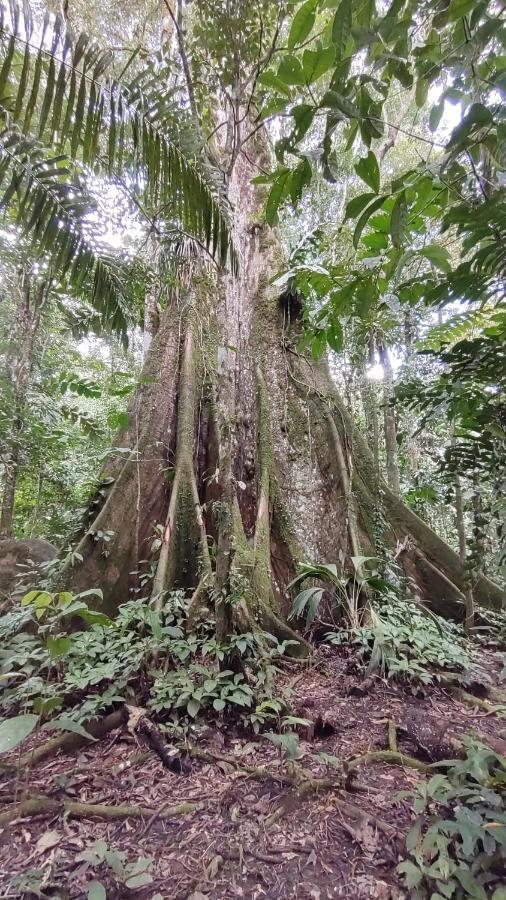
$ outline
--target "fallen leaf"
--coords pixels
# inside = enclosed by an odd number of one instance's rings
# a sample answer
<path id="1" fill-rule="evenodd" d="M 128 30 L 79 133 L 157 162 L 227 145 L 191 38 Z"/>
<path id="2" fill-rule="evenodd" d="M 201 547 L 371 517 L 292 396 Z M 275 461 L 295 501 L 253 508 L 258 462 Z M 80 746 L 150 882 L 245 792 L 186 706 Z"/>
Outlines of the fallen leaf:
<path id="1" fill-rule="evenodd" d="M 317 861 L 317 857 L 314 848 L 308 856 L 307 861 L 304 867 L 305 868 L 310 865 L 316 866 Z"/>
<path id="2" fill-rule="evenodd" d="M 214 856 L 206 868 L 206 877 L 209 879 L 214 879 L 224 861 L 222 856 L 218 854 L 219 855 Z"/>
<path id="3" fill-rule="evenodd" d="M 56 846 L 60 842 L 61 834 L 54 830 L 48 830 L 41 835 L 37 842 L 35 850 L 36 854 L 39 855 Z"/>

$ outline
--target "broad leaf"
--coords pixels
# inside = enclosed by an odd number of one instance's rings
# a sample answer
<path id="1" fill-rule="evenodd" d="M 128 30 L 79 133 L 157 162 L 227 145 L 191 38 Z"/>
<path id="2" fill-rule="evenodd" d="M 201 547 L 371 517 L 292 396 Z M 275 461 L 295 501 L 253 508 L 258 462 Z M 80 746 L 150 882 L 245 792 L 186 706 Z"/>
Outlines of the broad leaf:
<path id="1" fill-rule="evenodd" d="M 316 16 L 315 12 L 318 0 L 306 0 L 296 13 L 292 21 L 288 39 L 288 48 L 291 50 L 300 44 L 304 42 L 311 32 L 315 21 Z"/>
<path id="2" fill-rule="evenodd" d="M 408 213 L 405 193 L 403 191 L 397 198 L 391 213 L 390 226 L 390 233 L 393 245 L 398 248 L 402 247 L 404 242 L 407 223 L 407 219 Z"/>
<path id="3" fill-rule="evenodd" d="M 7 719 L 0 723 L 0 753 L 10 752 L 27 737 L 28 737 L 35 728 L 39 720 L 39 716 L 34 714 L 24 714 L 13 718 Z"/>
<path id="4" fill-rule="evenodd" d="M 355 167 L 355 170 L 361 179 L 367 183 L 371 187 L 375 194 L 379 193 L 380 183 L 380 172 L 378 162 L 375 154 L 370 150 L 366 158 L 361 158 Z"/>

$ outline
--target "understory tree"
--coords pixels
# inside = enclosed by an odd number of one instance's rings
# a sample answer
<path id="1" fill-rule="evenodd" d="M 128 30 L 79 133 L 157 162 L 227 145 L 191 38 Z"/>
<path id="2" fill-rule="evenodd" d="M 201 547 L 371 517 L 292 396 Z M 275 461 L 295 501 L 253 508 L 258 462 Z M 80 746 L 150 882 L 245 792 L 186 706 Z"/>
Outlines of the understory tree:
<path id="1" fill-rule="evenodd" d="M 299 344 L 306 325 L 303 296 L 274 282 L 285 266 L 275 209 L 288 198 L 295 205 L 312 176 L 310 155 L 299 146 L 313 120 L 321 114 L 323 150 L 318 163 L 325 173 L 338 163 L 331 153 L 332 136 L 341 123 L 363 128 L 363 141 L 381 140 L 383 111 L 342 59 L 366 53 L 365 29 L 374 35 L 379 21 L 386 50 L 379 74 L 359 75 L 384 85 L 383 98 L 412 63 L 411 46 L 388 30 L 389 19 L 370 8 L 368 24 L 358 20 L 349 3 L 303 3 L 287 23 L 290 4 L 200 1 L 174 6 L 167 0 L 166 53 L 177 56 L 177 74 L 167 76 L 167 92 L 160 86 L 168 57 L 162 54 L 147 76 L 141 71 L 125 94 L 113 79 L 99 82 L 108 63 L 95 48 L 83 71 L 77 41 L 59 18 L 52 51 L 44 51 L 38 74 L 31 74 L 31 45 L 25 41 L 17 71 L 11 62 L 24 36 L 20 25 L 15 39 L 9 38 L 14 24 L 4 22 L 2 85 L 4 118 L 15 116 L 21 134 L 29 134 L 39 98 L 38 84 L 33 101 L 25 83 L 32 77 L 42 81 L 37 132 L 42 138 L 61 133 L 62 151 L 89 166 L 107 151 L 110 171 L 128 183 L 132 166 L 142 170 L 138 178 L 152 233 L 163 244 L 172 226 L 195 237 L 149 343 L 140 385 L 129 406 L 128 419 L 99 478 L 98 489 L 74 552 L 65 559 L 58 579 L 68 589 L 102 588 L 106 612 L 115 612 L 157 554 L 150 594 L 156 603 L 174 586 L 191 590 L 190 619 L 197 620 L 204 607 L 214 608 L 218 635 L 259 626 L 283 639 L 296 637 L 286 622 L 286 589 L 302 561 L 334 562 L 351 575 L 362 557 L 391 555 L 402 568 L 420 597 L 437 610 L 461 617 L 467 584 L 462 559 L 401 500 L 392 459 L 390 486 L 379 476 L 373 454 L 337 390 L 325 354 L 306 353 Z M 175 93 L 193 131 L 203 181 L 179 150 L 168 159 L 158 121 L 178 120 L 171 103 Z M 393 249 L 403 249 L 407 211 L 406 188 L 397 185 L 378 197 L 376 186 L 357 210 L 385 205 L 393 221 Z M 266 119 L 281 112 L 291 120 L 276 155 L 293 152 L 298 165 L 275 170 Z M 501 607 L 502 590 L 481 571 L 472 584 L 475 603 Z M 207 204 L 209 212 L 187 216 L 198 184 L 198 204 Z M 302 49 L 319 21 L 324 36 Z M 422 18 L 422 4 L 409 3 L 410 16 Z M 65 65 L 61 83 L 55 69 L 63 55 Z M 302 88 L 313 100 L 297 103 Z M 107 282 L 109 308 L 116 294 Z M 354 91 L 362 91 L 362 106 L 355 104 Z M 371 162 L 368 179 L 376 184 L 375 168 Z M 306 652 L 300 638 L 292 650 Z M 98 307 L 103 299 L 99 288 L 94 295 Z M 322 352 L 331 327 L 326 325 Z M 56 252 L 65 259 L 64 244 Z"/>

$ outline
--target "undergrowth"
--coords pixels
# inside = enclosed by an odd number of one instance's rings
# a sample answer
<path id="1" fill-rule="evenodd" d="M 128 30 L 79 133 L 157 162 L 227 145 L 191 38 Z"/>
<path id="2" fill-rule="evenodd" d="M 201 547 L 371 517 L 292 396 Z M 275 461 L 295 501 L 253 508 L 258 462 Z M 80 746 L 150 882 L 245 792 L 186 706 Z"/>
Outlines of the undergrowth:
<path id="1" fill-rule="evenodd" d="M 335 646 L 352 644 L 368 673 L 378 672 L 391 678 L 406 678 L 428 683 L 443 669 L 465 678 L 465 673 L 473 670 L 471 645 L 462 627 L 437 616 L 419 602 L 414 587 L 393 560 L 382 560 L 376 557 L 353 557 L 354 571 L 353 575 L 339 574 L 336 565 L 301 565 L 299 576 L 292 582 L 291 587 L 310 581 L 310 586 L 299 592 L 294 598 L 290 617 L 302 623 L 305 618 L 305 629 L 320 632 L 331 624 L 333 629 L 325 634 L 325 640 Z"/>
<path id="2" fill-rule="evenodd" d="M 443 619 L 429 612 L 419 605 L 396 596 L 385 598 L 371 605 L 371 625 L 330 633 L 325 638 L 330 644 L 339 645 L 346 641 L 351 641 L 364 665 L 368 674 L 378 672 L 391 678 L 408 678 L 429 684 L 443 669 L 462 676 L 471 670 L 473 663 L 471 647 L 461 626 Z"/>
<path id="3" fill-rule="evenodd" d="M 464 740 L 465 758 L 437 764 L 446 767 L 446 774 L 436 774 L 427 781 L 421 782 L 414 791 L 399 793 L 399 799 L 408 797 L 417 816 L 406 838 L 408 858 L 399 865 L 398 871 L 404 876 L 411 900 L 440 900 L 444 898 L 486 900 L 505 900 L 506 854 L 506 758 L 477 740 L 469 738 Z"/>
<path id="4" fill-rule="evenodd" d="M 273 697 L 277 661 L 287 647 L 265 632 L 233 634 L 224 643 L 216 640 L 214 622 L 210 619 L 202 624 L 196 632 L 185 633 L 188 602 L 183 591 L 169 593 L 160 611 L 156 610 L 145 600 L 133 600 L 123 604 L 114 620 L 89 609 L 83 595 L 32 591 L 23 598 L 22 604 L 0 618 L 0 675 L 4 689 L 0 701 L 0 711 L 6 716 L 31 714 L 33 722 L 49 719 L 57 727 L 63 721 L 67 727 L 95 719 L 116 705 L 124 702 L 144 706 L 162 721 L 184 730 L 200 715 L 222 713 L 257 732 L 267 723 L 277 722 L 287 703 Z M 77 622 L 86 627 L 78 630 Z"/>

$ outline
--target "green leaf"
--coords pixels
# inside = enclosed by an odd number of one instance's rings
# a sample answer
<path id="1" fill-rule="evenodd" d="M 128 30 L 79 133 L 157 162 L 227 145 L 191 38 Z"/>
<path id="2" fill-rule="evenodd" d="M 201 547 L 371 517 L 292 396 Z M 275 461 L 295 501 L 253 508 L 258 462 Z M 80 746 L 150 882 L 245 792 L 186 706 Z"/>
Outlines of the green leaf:
<path id="1" fill-rule="evenodd" d="M 406 226 L 407 226 L 407 217 L 408 213 L 405 192 L 402 192 L 397 198 L 393 207 L 390 220 L 390 233 L 392 240 L 394 246 L 398 248 L 402 247 L 404 242 Z"/>
<path id="2" fill-rule="evenodd" d="M 356 250 L 359 243 L 361 235 L 371 215 L 382 206 L 386 198 L 383 196 L 376 198 L 364 211 L 360 217 L 355 228 L 353 238 L 353 244 Z"/>
<path id="3" fill-rule="evenodd" d="M 334 352 L 339 353 L 342 351 L 344 343 L 344 335 L 342 327 L 338 320 L 334 320 L 331 325 L 328 326 L 326 334 L 327 338 L 327 342 Z"/>
<path id="4" fill-rule="evenodd" d="M 290 187 L 291 171 L 285 168 L 280 174 L 272 186 L 266 205 L 266 221 L 271 226 L 277 223 L 278 217 L 278 209 L 280 205 L 287 196 Z"/>
<path id="5" fill-rule="evenodd" d="M 153 881 L 153 876 L 147 872 L 143 872 L 129 877 L 125 880 L 125 886 L 129 889 L 141 888 L 142 887 L 152 883 Z"/>
<path id="6" fill-rule="evenodd" d="M 189 700 L 187 704 L 187 712 L 192 718 L 196 717 L 201 707 L 201 705 L 199 701 L 192 697 Z"/>
<path id="7" fill-rule="evenodd" d="M 87 896 L 87 900 L 106 900 L 107 895 L 104 886 L 100 882 L 96 881 L 91 881 L 88 886 Z"/>
<path id="8" fill-rule="evenodd" d="M 300 141 L 305 136 L 313 121 L 316 111 L 315 107 L 308 104 L 301 104 L 292 108 L 291 113 L 296 123 L 295 136 L 296 141 Z"/>
<path id="9" fill-rule="evenodd" d="M 332 27 L 332 40 L 335 45 L 338 59 L 339 61 L 344 55 L 347 42 L 351 31 L 352 19 L 352 0 L 342 0 L 334 16 Z"/>
<path id="10" fill-rule="evenodd" d="M 311 166 L 307 158 L 305 156 L 292 173 L 290 181 L 290 197 L 293 204 L 296 205 L 301 198 L 303 193 L 304 187 L 310 184 L 312 177 L 312 171 Z"/>
<path id="11" fill-rule="evenodd" d="M 416 85 L 415 94 L 415 100 L 417 108 L 422 108 L 426 103 L 428 94 L 429 84 L 426 78 L 420 77 L 417 81 Z"/>
<path id="12" fill-rule="evenodd" d="M 264 736 L 276 746 L 283 750 L 287 758 L 294 760 L 300 757 L 299 740 L 297 734 L 291 732 L 283 734 L 268 733 Z"/>
<path id="13" fill-rule="evenodd" d="M 278 71 L 278 76 L 286 85 L 303 85 L 305 81 L 303 70 L 298 58 L 292 55 L 287 55 L 282 58 Z"/>
<path id="14" fill-rule="evenodd" d="M 357 106 L 341 94 L 332 90 L 330 90 L 325 93 L 321 103 L 322 106 L 337 110 L 348 118 L 354 118 L 361 119 L 361 114 Z"/>
<path id="15" fill-rule="evenodd" d="M 275 89 L 290 99 L 292 95 L 291 89 L 272 71 L 266 71 L 259 76 L 258 80 L 258 84 Z"/>
<path id="16" fill-rule="evenodd" d="M 20 744 L 35 728 L 39 720 L 39 716 L 34 714 L 24 714 L 13 718 L 7 719 L 0 723 L 0 753 L 5 753 L 10 751 Z"/>
<path id="17" fill-rule="evenodd" d="M 465 116 L 458 126 L 453 131 L 447 145 L 448 149 L 452 148 L 464 143 L 470 134 L 493 123 L 493 118 L 489 109 L 480 103 L 474 103 L 469 108 Z"/>
<path id="18" fill-rule="evenodd" d="M 367 192 L 356 197 L 349 201 L 346 207 L 345 214 L 345 221 L 350 218 L 355 218 L 375 197 L 374 193 Z"/>
<path id="19" fill-rule="evenodd" d="M 320 50 L 305 49 L 303 53 L 302 65 L 305 82 L 309 85 L 314 83 L 321 77 L 334 65 L 335 59 L 335 49 L 332 45 L 328 47 Z"/>
<path id="20" fill-rule="evenodd" d="M 42 608 L 48 606 L 52 601 L 52 595 L 44 591 L 33 590 L 24 595 L 21 601 L 21 606 L 32 605 L 37 608 L 41 607 Z"/>
<path id="21" fill-rule="evenodd" d="M 70 638 L 66 637 L 56 637 L 48 636 L 47 641 L 47 647 L 52 659 L 61 658 L 67 654 L 72 642 Z"/>
<path id="22" fill-rule="evenodd" d="M 476 0 L 451 0 L 451 2 L 448 11 L 448 21 L 455 21 L 463 17 L 473 10 L 476 6 Z"/>
<path id="23" fill-rule="evenodd" d="M 321 359 L 325 351 L 327 343 L 327 336 L 326 332 L 323 328 L 322 330 L 316 332 L 313 337 L 311 343 L 311 354 L 314 360 L 318 360 Z"/>
<path id="24" fill-rule="evenodd" d="M 293 18 L 288 39 L 288 48 L 291 50 L 299 44 L 304 42 L 311 32 L 314 25 L 316 15 L 315 12 L 318 0 L 307 0 L 299 9 Z"/>
<path id="25" fill-rule="evenodd" d="M 78 611 L 78 615 L 89 624 L 94 624 L 102 626 L 108 626 L 112 625 L 112 620 L 106 615 L 104 613 L 86 608 L 85 608 Z"/>
<path id="26" fill-rule="evenodd" d="M 213 706 L 216 711 L 220 712 L 224 709 L 226 704 L 224 699 L 220 698 L 216 698 L 213 702 Z"/>
<path id="27" fill-rule="evenodd" d="M 371 150 L 369 152 L 366 158 L 361 158 L 355 168 L 355 170 L 361 179 L 364 181 L 371 187 L 375 194 L 379 193 L 380 183 L 380 171 L 376 156 Z"/>
<path id="28" fill-rule="evenodd" d="M 443 115 L 444 109 L 444 100 L 441 100 L 436 104 L 432 107 L 429 116 L 429 127 L 432 133 L 436 131 Z"/>
<path id="29" fill-rule="evenodd" d="M 419 251 L 420 255 L 426 258 L 437 268 L 446 273 L 451 272 L 451 267 L 448 250 L 440 245 L 433 244 L 425 247 Z"/>
<path id="30" fill-rule="evenodd" d="M 422 873 L 418 866 L 406 859 L 397 866 L 397 871 L 405 876 L 406 886 L 410 890 L 418 886 L 422 880 Z"/>
<path id="31" fill-rule="evenodd" d="M 72 732 L 93 742 L 97 741 L 82 725 L 66 716 L 61 716 L 47 723 L 43 727 L 49 730 L 55 730 Z"/>

